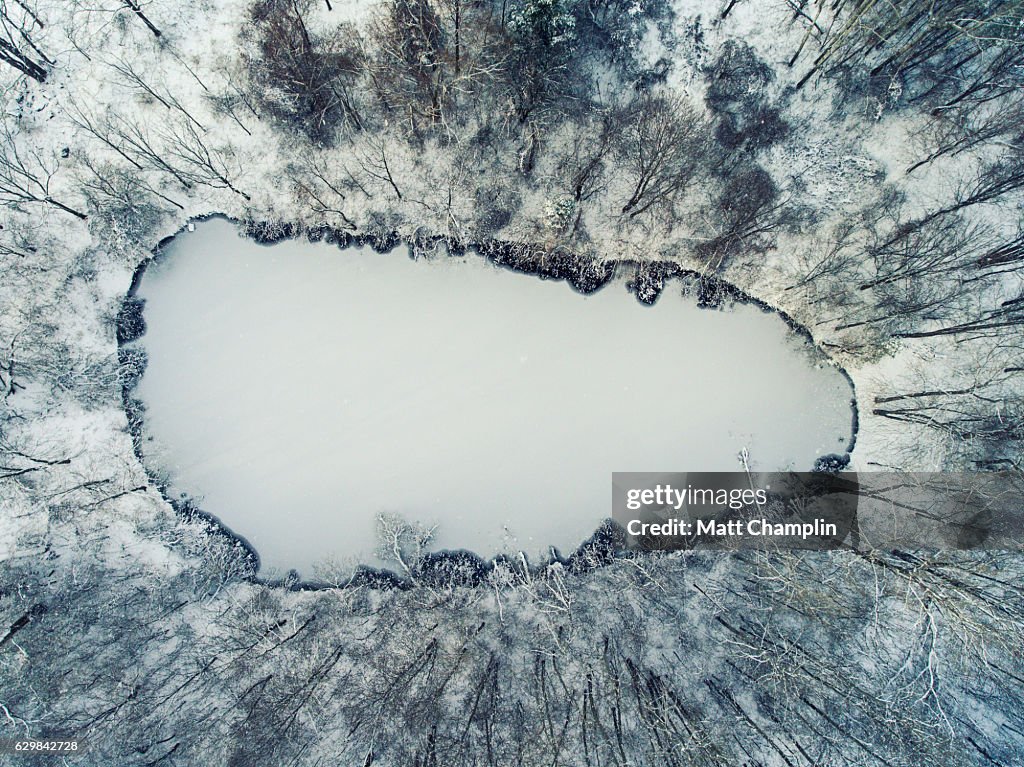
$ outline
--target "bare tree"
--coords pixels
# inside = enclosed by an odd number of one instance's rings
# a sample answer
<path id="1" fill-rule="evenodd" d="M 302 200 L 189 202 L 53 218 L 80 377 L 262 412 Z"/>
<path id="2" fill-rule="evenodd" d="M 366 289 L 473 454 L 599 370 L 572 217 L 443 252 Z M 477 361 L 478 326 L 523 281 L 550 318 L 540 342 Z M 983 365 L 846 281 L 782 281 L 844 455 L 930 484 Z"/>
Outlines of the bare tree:
<path id="1" fill-rule="evenodd" d="M 80 124 L 88 126 L 90 133 L 127 160 L 138 169 L 147 168 L 170 174 L 184 190 L 191 190 L 195 184 L 195 179 L 168 161 L 162 146 L 158 139 L 154 138 L 147 126 L 130 120 L 115 113 L 109 113 L 99 120 L 80 111 L 76 119 Z"/>
<path id="2" fill-rule="evenodd" d="M 436 527 L 429 528 L 417 523 L 410 523 L 399 515 L 390 513 L 382 513 L 377 516 L 377 554 L 380 558 L 398 565 L 404 575 L 414 578 L 420 561 L 427 552 Z"/>
<path id="3" fill-rule="evenodd" d="M 378 182 L 386 184 L 394 193 L 398 200 L 403 200 L 403 195 L 397 184 L 388 160 L 388 155 L 385 138 L 377 136 L 367 136 L 365 142 L 367 148 L 357 153 L 357 161 L 362 171 L 368 176 Z"/>
<path id="4" fill-rule="evenodd" d="M 216 188 L 226 188 L 249 202 L 250 196 L 236 187 L 230 179 L 231 174 L 223 152 L 211 148 L 201 137 L 192 121 L 183 120 L 165 133 L 168 156 L 178 169 L 178 173 L 196 183 Z"/>
<path id="5" fill-rule="evenodd" d="M 131 63 L 123 60 L 114 60 L 107 63 L 122 79 L 128 86 L 150 99 L 154 100 L 171 112 L 177 112 L 183 115 L 202 131 L 207 129 L 182 104 L 168 89 L 154 85 L 133 67 Z"/>
<path id="6" fill-rule="evenodd" d="M 1005 99 L 997 108 L 979 108 L 973 104 L 965 107 L 941 111 L 934 122 L 925 129 L 922 136 L 924 145 L 930 147 L 929 154 L 906 169 L 908 174 L 944 156 L 955 157 L 987 142 L 1003 139 L 1018 146 L 1024 145 L 1024 136 L 1020 127 L 1024 122 L 1024 98 L 1013 97 Z"/>
<path id="7" fill-rule="evenodd" d="M 859 284 L 859 290 L 867 290 L 901 280 L 947 276 L 952 272 L 959 272 L 975 264 L 992 245 L 991 237 L 983 226 L 977 224 L 971 225 L 955 213 L 935 218 L 917 228 L 896 226 L 898 236 L 888 235 L 882 242 L 867 246 L 876 277 Z"/>
<path id="8" fill-rule="evenodd" d="M 1000 269 L 1001 271 L 1016 270 L 1024 266 L 1024 227 L 1019 227 L 1015 236 L 1009 240 L 993 247 L 977 259 L 977 266 L 981 269 L 985 270 L 992 269 Z"/>
<path id="9" fill-rule="evenodd" d="M 573 199 L 578 203 L 583 203 L 601 192 L 604 187 L 604 176 L 614 152 L 618 135 L 623 127 L 625 115 L 622 110 L 609 109 L 593 118 L 570 126 L 571 135 L 567 150 L 559 160 L 559 167 L 570 187 Z"/>
<path id="10" fill-rule="evenodd" d="M 801 269 L 797 280 L 785 288 L 787 291 L 809 288 L 820 282 L 847 282 L 860 263 L 860 254 L 857 241 L 857 228 L 852 222 L 844 221 L 837 225 L 821 240 L 813 239 L 807 253 L 798 257 Z M 830 292 L 831 285 L 824 290 Z"/>
<path id="11" fill-rule="evenodd" d="M 419 119 L 425 119 L 429 124 L 441 121 L 450 103 L 451 95 L 450 91 L 456 58 L 450 56 L 446 43 L 443 21 L 429 0 L 393 0 L 384 6 L 380 14 L 375 19 L 370 31 L 377 53 L 373 80 L 386 107 L 407 113 L 415 129 Z"/>
<path id="12" fill-rule="evenodd" d="M 160 30 L 155 26 L 145 14 L 140 3 L 136 0 L 122 0 L 123 4 L 135 14 L 146 26 L 156 38 L 160 38 L 162 34 Z"/>
<path id="13" fill-rule="evenodd" d="M 818 39 L 820 50 L 811 68 L 798 83 L 798 89 L 820 71 L 835 71 L 851 63 L 872 62 L 871 76 L 895 72 L 906 78 L 928 69 L 951 82 L 959 78 L 967 65 L 977 79 L 967 78 L 967 91 L 976 92 L 999 80 L 999 73 L 1009 71 L 1024 54 L 1017 32 L 1022 15 L 1018 0 L 998 0 L 986 3 L 969 0 L 945 0 L 909 10 L 876 0 L 857 2 L 845 0 L 829 3 L 823 0 L 816 5 L 825 6 L 830 18 L 828 22 L 819 21 L 821 7 L 812 17 L 802 12 L 796 15 L 809 24 L 808 33 Z"/>
<path id="14" fill-rule="evenodd" d="M 59 166 L 56 160 L 46 160 L 36 151 L 19 148 L 17 140 L 5 123 L 0 131 L 0 202 L 17 207 L 28 204 L 41 204 L 53 206 L 80 219 L 87 219 L 86 215 L 51 195 L 50 186 Z"/>
<path id="15" fill-rule="evenodd" d="M 697 251 L 704 262 L 706 269 L 720 270 L 730 258 L 745 249 L 766 250 L 773 244 L 770 233 L 785 221 L 788 200 L 781 195 L 770 175 L 760 167 L 754 166 L 734 173 L 728 178 L 708 218 L 713 221 L 718 232 L 714 237 L 698 246 Z"/>
<path id="16" fill-rule="evenodd" d="M 702 159 L 702 148 L 707 140 L 707 123 L 684 96 L 645 95 L 636 98 L 629 106 L 627 125 L 623 132 L 620 153 L 630 177 L 631 193 L 620 211 L 632 218 L 648 210 L 654 205 L 669 203 L 683 190 L 699 169 Z"/>
<path id="17" fill-rule="evenodd" d="M 11 219 L 0 225 L 0 256 L 10 256 L 25 260 L 38 252 L 38 235 L 21 222 L 16 222 Z"/>
<path id="18" fill-rule="evenodd" d="M 1004 333 L 1019 334 L 1020 328 L 1024 326 L 1024 292 L 1014 297 L 999 301 L 994 307 L 985 307 L 972 316 L 962 317 L 950 324 L 946 324 L 938 328 L 897 332 L 898 336 L 905 338 L 920 338 L 951 335 L 977 337 L 988 335 L 1000 335 Z"/>
<path id="19" fill-rule="evenodd" d="M 264 107 L 280 119 L 295 125 L 316 141 L 329 141 L 337 128 L 361 129 L 363 123 L 354 88 L 364 68 L 358 30 L 347 24 L 339 25 L 323 36 L 311 32 L 306 22 L 313 0 L 259 0 L 251 9 L 253 50 L 247 56 L 251 80 Z"/>
<path id="20" fill-rule="evenodd" d="M 345 213 L 343 209 L 347 199 L 345 182 L 335 178 L 325 157 L 310 153 L 304 155 L 294 175 L 296 191 L 299 197 L 319 216 L 327 218 L 334 216 L 340 218 L 343 228 L 352 230 L 356 229 L 356 225 Z"/>
<path id="21" fill-rule="evenodd" d="M 1024 373 L 1024 357 L 1013 332 L 999 338 L 985 337 L 978 342 L 960 344 L 972 362 L 951 379 L 950 371 L 943 370 L 944 380 L 938 380 L 928 371 L 918 372 L 918 385 L 904 384 L 874 398 L 872 413 L 897 422 L 921 426 L 942 433 L 947 452 L 946 462 L 951 466 L 971 465 L 978 470 L 1024 469 L 1024 402 L 1019 389 Z"/>
<path id="22" fill-rule="evenodd" d="M 480 105 L 493 84 L 502 76 L 508 55 L 502 32 L 496 21 L 494 5 L 463 0 L 389 0 L 371 22 L 370 31 L 374 51 L 370 73 L 372 85 L 387 111 L 397 114 L 413 135 L 419 135 L 427 128 L 439 126 L 451 133 L 468 108 Z"/>
<path id="23" fill-rule="evenodd" d="M 885 245 L 889 245 L 937 220 L 959 212 L 976 205 L 996 203 L 1007 195 L 1024 187 L 1024 146 L 1012 146 L 1008 152 L 1004 152 L 994 161 L 983 163 L 971 179 L 962 181 L 958 184 L 953 201 L 920 217 L 895 228 Z"/>
<path id="24" fill-rule="evenodd" d="M 98 116 L 89 113 L 72 102 L 71 112 L 73 121 L 137 170 L 154 170 L 169 175 L 186 191 L 198 185 L 227 189 L 247 200 L 249 196 L 235 186 L 225 153 L 210 146 L 201 133 L 197 122 L 183 110 L 174 110 L 180 115 L 180 119 L 168 122 L 155 132 L 145 125 L 133 121 L 113 112 Z M 136 180 L 137 185 L 180 208 L 180 204 L 157 190 L 155 186 L 141 177 Z M 93 180 L 98 183 L 97 166 L 92 165 Z"/>
<path id="25" fill-rule="evenodd" d="M 125 173 L 123 169 L 98 162 L 85 155 L 81 160 L 83 168 L 87 171 L 81 180 L 82 186 L 86 193 L 96 201 L 108 202 L 128 206 L 150 191 L 138 180 L 138 174 Z"/>
<path id="26" fill-rule="evenodd" d="M 33 33 L 38 29 L 43 29 L 43 23 L 25 2 L 0 0 L 0 60 L 40 83 L 46 80 L 48 67 L 54 63 L 37 45 L 33 39 Z"/>

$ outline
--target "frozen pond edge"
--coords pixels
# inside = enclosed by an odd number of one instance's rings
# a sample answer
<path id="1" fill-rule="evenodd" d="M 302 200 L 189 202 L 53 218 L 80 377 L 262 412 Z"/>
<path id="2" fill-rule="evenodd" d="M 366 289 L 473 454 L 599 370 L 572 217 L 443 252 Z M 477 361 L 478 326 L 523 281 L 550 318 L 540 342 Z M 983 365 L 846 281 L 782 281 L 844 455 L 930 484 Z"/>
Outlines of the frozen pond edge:
<path id="1" fill-rule="evenodd" d="M 671 262 L 616 259 L 598 263 L 564 251 L 542 251 L 532 244 L 493 240 L 477 244 L 455 244 L 443 236 L 403 240 L 394 232 L 355 235 L 325 226 L 303 229 L 287 224 L 239 220 L 218 213 L 191 219 L 173 234 L 160 240 L 147 257 L 137 265 L 116 319 L 118 355 L 122 371 L 122 399 L 135 454 L 150 480 L 177 514 L 190 521 L 201 520 L 210 535 L 223 535 L 244 551 L 249 578 L 256 582 L 300 588 L 331 587 L 314 580 L 301 580 L 294 571 L 281 579 L 263 578 L 257 574 L 261 558 L 255 546 L 213 514 L 203 511 L 191 497 L 174 498 L 147 464 L 142 446 L 145 421 L 144 406 L 132 395 L 144 367 L 132 363 L 139 358 L 133 344 L 145 334 L 145 323 L 137 293 L 146 269 L 161 258 L 165 248 L 180 235 L 193 229 L 196 223 L 216 219 L 234 224 L 239 234 L 267 247 L 286 240 L 299 239 L 336 245 L 339 249 L 356 246 L 367 246 L 379 253 L 390 253 L 405 245 L 410 258 L 436 258 L 439 246 L 456 256 L 471 250 L 495 266 L 546 280 L 563 281 L 583 296 L 598 291 L 618 277 L 627 277 L 626 288 L 641 304 L 654 305 L 671 280 L 677 281 L 695 297 L 698 308 L 717 309 L 729 304 L 753 305 L 765 313 L 774 313 L 847 381 L 850 390 L 851 430 L 844 454 L 825 455 L 835 469 L 846 465 L 857 441 L 859 418 L 855 384 L 849 373 L 816 344 L 812 333 L 785 312 L 717 277 L 707 277 Z M 485 559 L 466 549 L 436 551 L 428 555 L 416 580 L 421 583 L 473 585 L 498 563 L 512 559 L 508 554 Z M 607 565 L 619 547 L 620 531 L 606 521 L 567 557 L 552 547 L 547 558 L 530 564 L 521 554 L 513 564 L 533 573 L 557 563 L 576 573 Z M 366 585 L 383 588 L 406 588 L 414 584 L 393 571 L 360 564 L 346 585 Z"/>

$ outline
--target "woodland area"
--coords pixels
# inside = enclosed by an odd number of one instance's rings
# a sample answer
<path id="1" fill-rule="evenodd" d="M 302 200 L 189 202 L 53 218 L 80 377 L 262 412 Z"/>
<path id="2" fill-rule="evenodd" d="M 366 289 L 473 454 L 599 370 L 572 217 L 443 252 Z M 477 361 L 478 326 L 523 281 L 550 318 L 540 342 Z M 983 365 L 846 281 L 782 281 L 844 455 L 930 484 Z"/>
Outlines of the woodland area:
<path id="1" fill-rule="evenodd" d="M 0 154 L 0 737 L 78 735 L 90 748 L 68 764 L 99 765 L 769 765 L 1016 765 L 1024 758 L 1024 559 L 1016 552 L 677 553 L 611 557 L 597 548 L 580 552 L 571 565 L 498 561 L 481 577 L 431 570 L 411 531 L 393 527 L 383 546 L 401 580 L 325 571 L 328 588 L 256 581 L 244 549 L 181 501 L 173 508 L 135 454 L 121 388 L 146 365 L 140 354 L 119 353 L 124 298 L 137 266 L 191 219 L 220 212 L 247 223 L 249 233 L 406 242 L 415 256 L 509 242 L 531 263 L 635 260 L 653 273 L 679 266 L 732 284 L 792 316 L 854 379 L 860 411 L 855 470 L 1021 471 L 1024 448 L 1024 4 L 1019 0 L 937 0 L 928 4 L 871 0 L 231 0 L 0 0 L 0 82 L 5 102 Z"/>

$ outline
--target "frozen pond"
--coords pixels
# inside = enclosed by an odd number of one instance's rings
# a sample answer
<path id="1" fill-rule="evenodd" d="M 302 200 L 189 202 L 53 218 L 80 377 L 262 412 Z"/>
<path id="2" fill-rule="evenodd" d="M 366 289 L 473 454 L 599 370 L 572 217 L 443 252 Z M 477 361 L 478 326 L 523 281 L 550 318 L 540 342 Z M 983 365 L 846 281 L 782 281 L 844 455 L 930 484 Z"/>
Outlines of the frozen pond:
<path id="1" fill-rule="evenodd" d="M 671 281 L 654 307 L 642 306 L 619 279 L 587 298 L 565 284 L 501 270 L 477 255 L 413 262 L 402 248 L 384 256 L 364 247 L 344 249 L 297 240 L 267 247 L 237 236 L 234 224 L 214 219 L 175 239 L 145 274 L 137 294 L 146 301 L 148 367 L 135 394 L 147 405 L 146 463 L 170 475 L 173 491 L 186 491 L 260 552 L 263 572 L 295 568 L 309 577 L 316 563 L 330 557 L 375 563 L 375 518 L 383 511 L 437 526 L 435 548 L 468 548 L 483 556 L 520 549 L 535 557 L 554 545 L 567 555 L 609 515 L 612 471 L 739 470 L 737 453 L 747 447 L 754 469 L 808 469 L 821 454 L 844 451 L 851 429 L 850 388 L 840 372 L 813 359 L 806 345 L 776 316 L 745 305 L 726 311 L 701 310 Z"/>

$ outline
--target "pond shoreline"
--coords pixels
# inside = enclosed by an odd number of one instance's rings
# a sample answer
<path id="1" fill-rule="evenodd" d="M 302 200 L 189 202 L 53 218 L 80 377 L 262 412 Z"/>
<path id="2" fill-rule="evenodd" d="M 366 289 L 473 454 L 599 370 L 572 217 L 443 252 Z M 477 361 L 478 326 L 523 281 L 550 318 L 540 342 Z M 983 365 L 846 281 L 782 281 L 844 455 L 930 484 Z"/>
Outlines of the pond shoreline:
<path id="1" fill-rule="evenodd" d="M 407 589 L 419 585 L 444 586 L 471 586 L 479 584 L 495 566 L 509 565 L 532 577 L 541 576 L 554 565 L 578 574 L 601 567 L 621 555 L 623 531 L 608 519 L 567 558 L 552 546 L 546 559 L 531 565 L 524 555 L 502 555 L 486 560 L 466 549 L 445 550 L 432 553 L 424 558 L 411 578 L 388 569 L 359 565 L 346 583 L 334 585 L 299 577 L 294 570 L 278 580 L 259 577 L 260 555 L 251 543 L 189 497 L 171 498 L 167 485 L 148 468 L 142 449 L 146 407 L 132 394 L 146 366 L 145 352 L 133 344 L 146 333 L 142 300 L 136 295 L 146 270 L 175 238 L 193 228 L 194 224 L 215 218 L 235 224 L 240 234 L 264 246 L 302 237 L 311 242 L 324 242 L 340 248 L 366 246 L 381 254 L 392 252 L 405 243 L 410 259 L 436 258 L 440 248 L 457 257 L 471 249 L 497 267 L 543 279 L 567 282 L 577 293 L 587 295 L 598 291 L 628 270 L 626 286 L 641 305 L 654 305 L 672 279 L 682 283 L 683 292 L 694 296 L 699 309 L 720 309 L 730 304 L 752 304 L 766 313 L 775 313 L 843 376 L 851 388 L 851 433 L 844 453 L 819 457 L 814 469 L 834 472 L 846 466 L 857 439 L 859 420 L 855 386 L 849 373 L 816 345 L 810 331 L 784 312 L 724 281 L 671 263 L 622 259 L 598 263 L 564 251 L 547 252 L 527 243 L 491 240 L 476 244 L 455 244 L 443 235 L 403 240 L 394 231 L 355 235 L 348 231 L 325 226 L 303 229 L 290 223 L 237 220 L 217 213 L 193 219 L 171 235 L 163 238 L 137 266 L 115 321 L 119 361 L 122 371 L 122 399 L 135 455 L 159 493 L 183 519 L 204 525 L 206 534 L 221 535 L 242 550 L 247 577 L 256 582 L 302 589 L 365 586 L 386 589 Z"/>

